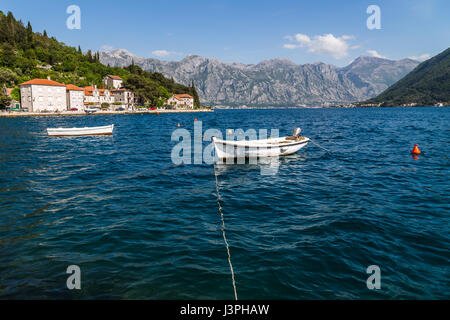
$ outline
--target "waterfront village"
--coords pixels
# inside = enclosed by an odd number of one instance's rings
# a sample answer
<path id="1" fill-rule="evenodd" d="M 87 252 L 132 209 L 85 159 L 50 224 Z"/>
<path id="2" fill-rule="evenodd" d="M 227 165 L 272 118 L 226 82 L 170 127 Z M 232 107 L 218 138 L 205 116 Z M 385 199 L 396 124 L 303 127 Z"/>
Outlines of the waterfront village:
<path id="1" fill-rule="evenodd" d="M 108 75 L 103 78 L 103 90 L 94 85 L 82 88 L 71 84 L 67 84 L 59 83 L 50 79 L 34 79 L 20 84 L 20 93 L 21 101 L 12 101 L 9 111 L 36 113 L 64 113 L 77 112 L 114 111 L 136 111 L 144 108 L 139 106 L 140 101 L 132 91 L 123 87 L 123 78 L 113 75 Z M 194 108 L 194 98 L 188 94 L 174 94 L 167 100 L 165 109 L 191 110 Z M 5 96 L 11 96 L 12 89 L 5 86 L 2 89 Z"/>

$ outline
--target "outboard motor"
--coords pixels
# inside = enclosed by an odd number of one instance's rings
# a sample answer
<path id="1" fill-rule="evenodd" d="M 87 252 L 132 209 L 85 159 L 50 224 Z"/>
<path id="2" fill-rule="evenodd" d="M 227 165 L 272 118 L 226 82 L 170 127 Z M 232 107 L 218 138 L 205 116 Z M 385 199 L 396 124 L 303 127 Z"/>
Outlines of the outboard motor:
<path id="1" fill-rule="evenodd" d="M 298 127 L 294 129 L 293 136 L 298 138 L 301 137 L 301 130 L 302 132 L 301 128 L 298 128 Z"/>

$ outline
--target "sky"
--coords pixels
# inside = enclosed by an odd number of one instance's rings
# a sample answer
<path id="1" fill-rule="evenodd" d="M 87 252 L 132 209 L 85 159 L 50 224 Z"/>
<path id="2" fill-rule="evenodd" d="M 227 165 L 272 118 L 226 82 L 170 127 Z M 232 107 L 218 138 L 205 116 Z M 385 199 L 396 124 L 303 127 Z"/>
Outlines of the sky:
<path id="1" fill-rule="evenodd" d="M 34 31 L 41 32 L 45 29 L 49 35 L 71 46 L 81 46 L 82 50 L 106 51 L 123 48 L 141 57 L 169 60 L 180 60 L 191 53 L 228 62 L 255 64 L 264 60 L 279 58 L 287 58 L 298 64 L 324 62 L 343 67 L 360 55 L 383 57 L 394 60 L 411 57 L 420 60 L 436 55 L 450 46 L 450 1 L 446 0 L 334 0 L 281 0 L 275 1 L 257 0 L 148 0 L 144 1 L 90 0 L 45 0 L 0 0 L 0 8 L 4 13 L 11 11 L 16 18 L 26 23 L 30 20 Z M 80 7 L 80 29 L 69 29 L 66 23 L 72 12 L 67 13 L 67 8 L 72 5 Z M 367 12 L 369 5 L 377 5 L 380 11 L 380 29 L 369 29 L 367 23 L 374 11 Z"/>

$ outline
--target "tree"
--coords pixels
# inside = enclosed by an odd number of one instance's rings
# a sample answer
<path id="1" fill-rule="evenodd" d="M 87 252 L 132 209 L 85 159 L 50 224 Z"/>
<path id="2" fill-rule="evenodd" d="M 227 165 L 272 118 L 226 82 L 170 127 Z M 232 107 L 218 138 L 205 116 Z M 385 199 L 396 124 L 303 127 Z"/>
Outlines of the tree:
<path id="1" fill-rule="evenodd" d="M 33 46 L 33 32 L 32 27 L 30 23 L 30 21 L 28 21 L 26 32 L 26 35 L 27 47 L 30 48 Z"/>
<path id="2" fill-rule="evenodd" d="M 159 86 L 158 89 L 159 93 L 159 97 L 163 99 L 164 100 L 166 100 L 170 98 L 171 96 L 168 90 L 163 86 Z"/>
<path id="3" fill-rule="evenodd" d="M 14 49 L 12 45 L 8 43 L 4 43 L 2 47 L 2 64 L 8 67 L 12 67 L 15 65 L 16 59 Z"/>
<path id="4" fill-rule="evenodd" d="M 17 87 L 15 87 L 11 92 L 11 98 L 18 102 L 21 101 L 20 92 L 19 88 Z"/>
<path id="5" fill-rule="evenodd" d="M 11 98 L 2 94 L 0 96 L 0 109 L 4 109 L 9 106 L 10 106 L 10 104 L 12 100 Z"/>
<path id="6" fill-rule="evenodd" d="M 2 84 L 11 85 L 17 81 L 17 74 L 10 70 L 11 69 L 4 68 L 0 68 L 0 84 Z"/>
<path id="7" fill-rule="evenodd" d="M 194 106 L 195 108 L 199 108 L 200 106 L 200 101 L 199 96 L 194 85 L 194 81 L 192 79 L 191 84 L 190 91 L 194 99 Z"/>

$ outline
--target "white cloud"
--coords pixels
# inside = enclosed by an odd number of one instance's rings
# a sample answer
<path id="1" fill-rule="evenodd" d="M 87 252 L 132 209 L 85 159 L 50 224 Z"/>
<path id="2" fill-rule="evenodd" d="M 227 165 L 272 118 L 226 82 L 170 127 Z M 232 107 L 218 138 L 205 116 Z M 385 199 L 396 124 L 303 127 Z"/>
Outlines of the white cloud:
<path id="1" fill-rule="evenodd" d="M 374 57 L 378 58 L 387 59 L 388 59 L 387 57 L 380 54 L 377 51 L 373 50 L 367 50 L 367 53 Z"/>
<path id="2" fill-rule="evenodd" d="M 174 51 L 162 50 L 154 50 L 156 51 L 152 51 L 152 54 L 158 57 L 163 57 L 163 58 L 171 56 L 175 56 L 182 55 L 179 53 Z"/>
<path id="3" fill-rule="evenodd" d="M 295 49 L 300 47 L 300 45 L 292 44 L 284 44 L 283 47 L 287 49 Z"/>
<path id="4" fill-rule="evenodd" d="M 423 54 L 418 56 L 412 56 L 408 58 L 414 60 L 419 61 L 423 61 L 427 60 L 432 56 L 428 53 Z"/>
<path id="5" fill-rule="evenodd" d="M 353 36 L 345 35 L 336 38 L 333 34 L 327 34 L 314 36 L 311 38 L 307 35 L 298 33 L 294 36 L 285 36 L 284 38 L 294 43 L 283 44 L 283 47 L 287 49 L 306 48 L 309 52 L 319 54 L 326 54 L 330 55 L 336 59 L 341 59 L 347 56 L 349 51 L 350 47 L 347 41 L 355 39 Z"/>

